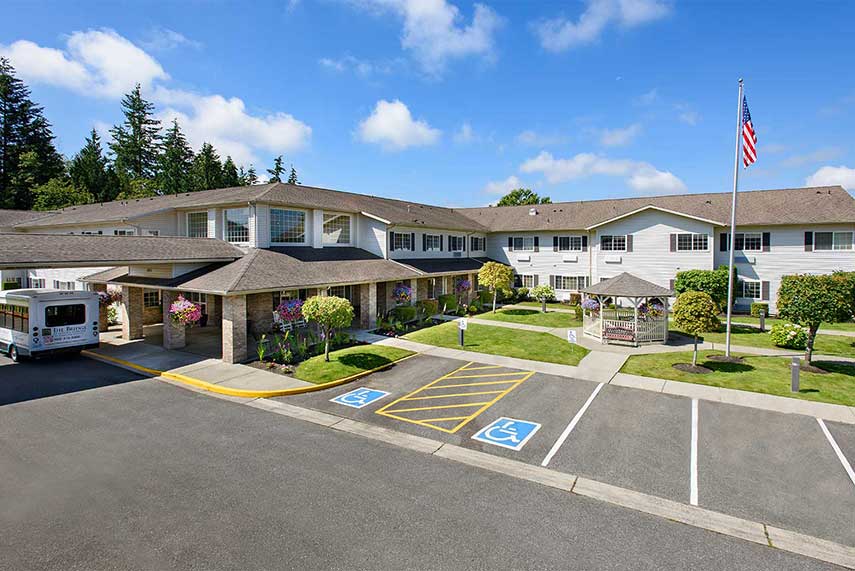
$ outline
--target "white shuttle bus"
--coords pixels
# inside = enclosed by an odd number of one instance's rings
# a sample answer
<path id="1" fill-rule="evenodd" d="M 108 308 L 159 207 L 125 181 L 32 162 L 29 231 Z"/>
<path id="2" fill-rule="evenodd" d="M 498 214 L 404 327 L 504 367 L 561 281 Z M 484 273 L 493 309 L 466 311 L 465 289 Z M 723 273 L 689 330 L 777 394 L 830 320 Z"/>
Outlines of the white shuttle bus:
<path id="1" fill-rule="evenodd" d="M 99 298 L 97 292 L 85 291 L 70 291 L 50 289 L 18 289 L 0 291 L 0 351 L 6 352 L 14 362 L 27 357 L 36 357 L 63 352 L 74 352 L 99 346 Z"/>

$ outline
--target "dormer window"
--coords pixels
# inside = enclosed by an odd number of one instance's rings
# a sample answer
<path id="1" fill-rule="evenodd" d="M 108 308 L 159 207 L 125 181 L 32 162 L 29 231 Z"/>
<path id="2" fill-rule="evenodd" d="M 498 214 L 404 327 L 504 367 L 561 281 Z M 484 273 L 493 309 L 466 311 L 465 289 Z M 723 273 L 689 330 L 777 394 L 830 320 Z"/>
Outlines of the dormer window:
<path id="1" fill-rule="evenodd" d="M 337 213 L 329 213 L 325 212 L 324 216 L 322 240 L 324 244 L 351 244 L 351 217 L 349 214 Z"/>

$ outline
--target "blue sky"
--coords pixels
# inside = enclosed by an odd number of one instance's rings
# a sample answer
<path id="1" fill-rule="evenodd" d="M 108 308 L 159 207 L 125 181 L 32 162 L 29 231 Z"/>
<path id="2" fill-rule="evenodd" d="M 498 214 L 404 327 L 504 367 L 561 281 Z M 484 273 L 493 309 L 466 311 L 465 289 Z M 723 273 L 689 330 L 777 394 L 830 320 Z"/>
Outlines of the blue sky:
<path id="1" fill-rule="evenodd" d="M 728 192 L 732 183 L 737 77 L 743 77 L 759 141 L 759 162 L 741 174 L 741 189 L 841 183 L 855 193 L 855 78 L 849 22 L 855 20 L 855 3 L 825 2 L 809 9 L 800 2 L 753 3 L 614 0 L 556 3 L 437 0 L 301 0 L 288 2 L 7 3 L 4 11 L 17 17 L 0 19 L 0 53 L 9 57 L 54 126 L 61 152 L 72 155 L 93 125 L 103 132 L 120 119 L 119 98 L 138 80 L 165 120 L 177 116 L 196 149 L 206 140 L 262 173 L 280 152 L 299 169 L 302 183 L 446 205 L 475 206 L 495 201 L 509 186 L 526 186 L 557 201 L 685 192 Z"/>

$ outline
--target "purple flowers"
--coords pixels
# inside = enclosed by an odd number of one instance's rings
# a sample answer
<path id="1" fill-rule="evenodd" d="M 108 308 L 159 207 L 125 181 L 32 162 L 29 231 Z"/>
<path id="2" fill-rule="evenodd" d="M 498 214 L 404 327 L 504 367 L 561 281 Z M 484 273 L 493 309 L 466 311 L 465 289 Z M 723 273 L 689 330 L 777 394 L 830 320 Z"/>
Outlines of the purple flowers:
<path id="1" fill-rule="evenodd" d="M 171 304 L 169 311 L 170 318 L 177 323 L 185 325 L 195 325 L 201 318 L 201 312 L 200 307 L 184 298 L 183 296 L 179 295 L 178 299 Z"/>
<path id="2" fill-rule="evenodd" d="M 595 312 L 599 311 L 600 307 L 599 303 L 596 299 L 592 298 L 587 298 L 582 302 L 581 306 L 583 309 L 588 310 Z"/>
<path id="3" fill-rule="evenodd" d="M 454 288 L 456 293 L 460 294 L 470 290 L 471 286 L 471 282 L 467 279 L 459 279 L 455 284 Z"/>
<path id="4" fill-rule="evenodd" d="M 395 302 L 399 304 L 405 304 L 410 302 L 412 298 L 412 288 L 406 285 L 400 284 L 393 289 L 392 296 Z"/>

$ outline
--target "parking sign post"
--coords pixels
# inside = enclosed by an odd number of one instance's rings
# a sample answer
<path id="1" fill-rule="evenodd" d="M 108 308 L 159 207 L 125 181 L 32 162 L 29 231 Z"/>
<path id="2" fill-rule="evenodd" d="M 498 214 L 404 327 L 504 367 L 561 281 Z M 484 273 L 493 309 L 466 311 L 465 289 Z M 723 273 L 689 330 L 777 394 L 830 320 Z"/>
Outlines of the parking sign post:
<path id="1" fill-rule="evenodd" d="M 799 385 L 800 363 L 800 357 L 792 357 L 791 368 L 791 392 L 795 393 L 799 393 Z"/>
<path id="2" fill-rule="evenodd" d="M 463 318 L 458 321 L 459 331 L 459 345 L 464 348 L 464 333 L 467 329 L 468 323 L 467 319 Z"/>

